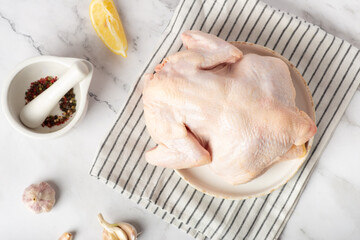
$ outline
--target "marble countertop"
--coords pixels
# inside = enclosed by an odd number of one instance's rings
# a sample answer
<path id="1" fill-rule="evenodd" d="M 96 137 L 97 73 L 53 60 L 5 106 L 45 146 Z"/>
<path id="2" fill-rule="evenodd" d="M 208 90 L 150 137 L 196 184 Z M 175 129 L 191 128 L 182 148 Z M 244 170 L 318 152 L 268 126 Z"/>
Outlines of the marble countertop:
<path id="1" fill-rule="evenodd" d="M 36 0 L 32 1 L 15 0 L 11 1 L 0 0 L 0 84 L 2 88 L 4 80 L 16 64 L 27 58 L 39 55 L 52 55 L 85 58 L 90 60 L 95 66 L 94 78 L 89 91 L 89 108 L 86 116 L 74 129 L 64 136 L 54 140 L 44 141 L 30 139 L 15 131 L 6 120 L 3 114 L 0 115 L 0 184 L 0 235 L 6 239 L 56 239 L 65 231 L 75 231 L 75 239 L 101 239 L 101 229 L 96 216 L 100 212 L 110 221 L 127 221 L 135 225 L 142 234 L 140 239 L 173 240 L 192 239 L 184 233 L 153 215 L 89 175 L 89 169 L 99 145 L 113 123 L 129 89 L 139 72 L 138 68 L 150 55 L 156 42 L 168 23 L 179 0 L 151 0 L 115 1 L 123 22 L 129 43 L 128 59 L 124 59 L 111 53 L 102 43 L 91 26 L 88 11 L 90 0 L 73 1 L 69 0 L 57 1 Z M 322 156 L 295 210 L 282 235 L 281 239 L 360 239 L 360 160 L 360 88 L 359 88 Z M 321 0 L 317 1 L 265 0 L 270 5 L 292 13 L 322 27 L 325 30 L 348 41 L 360 48 L 360 2 L 355 0 Z M 48 214 L 35 215 L 27 210 L 21 200 L 23 190 L 33 182 L 48 181 L 57 189 L 57 202 L 53 210 Z"/>

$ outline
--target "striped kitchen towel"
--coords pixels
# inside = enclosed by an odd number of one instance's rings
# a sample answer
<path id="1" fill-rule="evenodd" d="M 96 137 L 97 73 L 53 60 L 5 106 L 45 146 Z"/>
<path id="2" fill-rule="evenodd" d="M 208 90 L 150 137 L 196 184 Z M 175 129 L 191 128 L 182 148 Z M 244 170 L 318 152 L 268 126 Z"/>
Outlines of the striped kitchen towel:
<path id="1" fill-rule="evenodd" d="M 303 20 L 284 12 L 274 9 L 260 1 L 252 0 L 181 0 L 170 23 L 162 35 L 158 45 L 144 68 L 139 69 L 140 75 L 131 91 L 125 105 L 102 145 L 91 168 L 91 175 L 97 177 L 111 187 L 119 191 L 145 208 L 198 239 L 275 239 L 279 237 L 299 198 L 320 155 L 344 112 L 360 81 L 360 63 L 359 50 L 342 40 Z M 170 169 L 165 169 L 147 164 L 144 158 L 144 152 L 155 145 L 146 130 L 142 107 L 142 75 L 147 72 L 152 72 L 154 68 L 167 55 L 178 51 L 182 48 L 180 34 L 187 29 L 197 29 L 214 34 L 228 41 L 247 41 L 263 45 L 280 53 L 291 61 L 299 70 L 307 82 L 312 93 L 316 110 L 318 131 L 315 137 L 313 147 L 306 162 L 294 177 L 281 188 L 266 196 L 244 200 L 225 200 L 206 195 L 192 188 Z"/>

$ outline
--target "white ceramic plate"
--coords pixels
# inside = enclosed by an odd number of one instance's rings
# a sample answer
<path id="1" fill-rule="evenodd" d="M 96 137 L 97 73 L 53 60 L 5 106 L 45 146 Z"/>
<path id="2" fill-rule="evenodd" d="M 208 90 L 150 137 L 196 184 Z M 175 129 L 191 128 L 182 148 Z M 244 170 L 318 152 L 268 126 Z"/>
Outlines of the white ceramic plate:
<path id="1" fill-rule="evenodd" d="M 218 176 L 214 174 L 208 166 L 204 166 L 195 168 L 178 170 L 176 172 L 186 181 L 192 186 L 203 193 L 213 196 L 228 199 L 243 199 L 265 195 L 277 189 L 291 179 L 301 166 L 307 157 L 307 153 L 303 158 L 290 160 L 275 164 L 260 176 L 247 183 L 234 186 L 227 183 Z M 305 111 L 315 122 L 315 111 L 310 91 L 303 78 L 296 68 L 286 59 L 279 54 L 269 49 L 262 46 L 243 42 L 234 42 L 232 43 L 245 53 L 255 53 L 261 55 L 278 57 L 288 64 L 291 74 L 294 86 L 296 90 L 296 104 L 299 109 Z M 307 144 L 307 152 L 308 154 L 312 145 L 313 139 L 311 139 Z"/>

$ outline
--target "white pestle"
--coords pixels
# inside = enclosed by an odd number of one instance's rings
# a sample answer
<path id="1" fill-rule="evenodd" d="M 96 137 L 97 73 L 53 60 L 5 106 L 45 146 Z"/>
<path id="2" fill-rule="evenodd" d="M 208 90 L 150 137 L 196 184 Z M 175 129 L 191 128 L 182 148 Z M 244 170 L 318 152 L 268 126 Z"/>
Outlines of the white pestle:
<path id="1" fill-rule="evenodd" d="M 26 105 L 23 108 L 20 113 L 20 119 L 24 125 L 30 128 L 35 128 L 39 127 L 50 113 L 54 107 L 58 104 L 60 99 L 73 87 L 82 80 L 89 74 L 89 70 L 86 64 L 82 61 L 77 61 L 70 66 L 70 67 L 52 86 L 47 89 Z"/>

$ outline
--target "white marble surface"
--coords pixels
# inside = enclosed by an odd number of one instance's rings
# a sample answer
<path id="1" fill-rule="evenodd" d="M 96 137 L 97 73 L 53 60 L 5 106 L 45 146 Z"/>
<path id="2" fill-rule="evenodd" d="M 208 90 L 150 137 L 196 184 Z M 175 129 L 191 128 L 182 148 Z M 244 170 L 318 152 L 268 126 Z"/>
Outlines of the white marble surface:
<path id="1" fill-rule="evenodd" d="M 97 212 L 102 212 L 106 218 L 113 221 L 120 220 L 132 222 L 142 233 L 141 239 L 183 239 L 192 239 L 184 233 L 160 220 L 139 207 L 134 203 L 88 175 L 89 168 L 100 143 L 114 121 L 132 82 L 138 74 L 137 63 L 143 63 L 152 52 L 152 48 L 171 17 L 178 0 L 148 0 L 116 1 L 129 41 L 129 57 L 124 59 L 111 53 L 102 43 L 92 29 L 88 15 L 88 6 L 91 1 L 0 0 L 0 88 L 7 75 L 16 64 L 27 58 L 41 54 L 86 58 L 93 62 L 96 68 L 94 78 L 90 88 L 89 110 L 85 118 L 71 132 L 60 138 L 49 141 L 36 141 L 25 137 L 13 130 L 2 114 L 0 116 L 0 235 L 4 239 L 56 239 L 65 231 L 75 231 L 75 239 L 101 239 L 101 229 L 96 218 Z M 358 172 L 360 168 L 360 90 L 358 90 L 319 162 L 309 183 L 282 235 L 282 239 L 360 239 L 360 176 Z M 278 8 L 291 12 L 360 47 L 360 2 L 356 0 L 325 0 L 315 1 L 267 0 L 265 1 Z M 22 193 L 27 184 L 47 180 L 56 187 L 58 194 L 57 204 L 49 214 L 34 215 L 25 208 L 21 201 Z"/>

